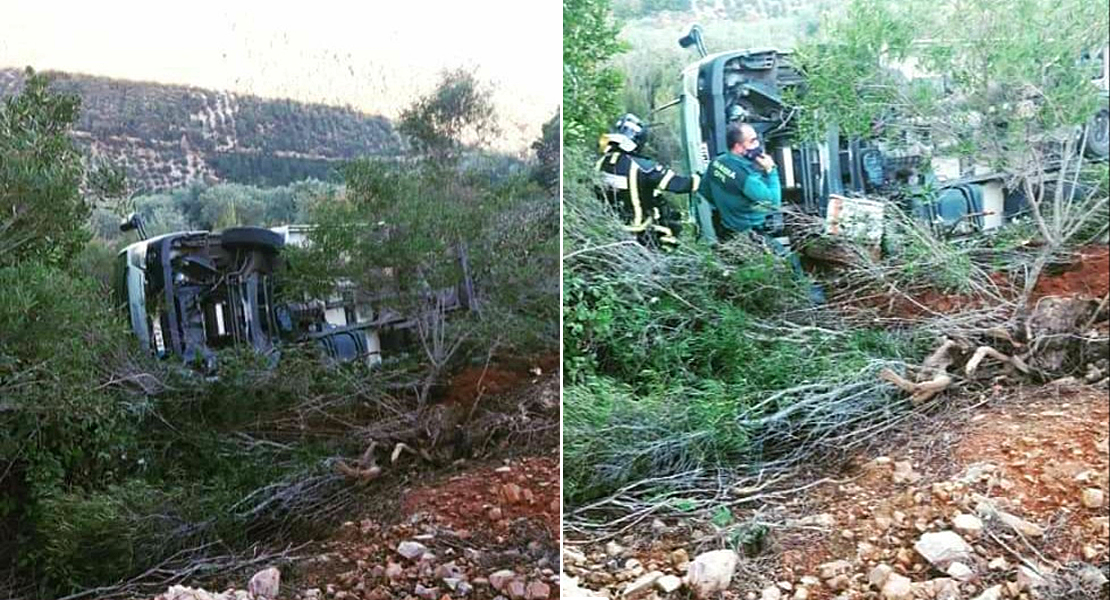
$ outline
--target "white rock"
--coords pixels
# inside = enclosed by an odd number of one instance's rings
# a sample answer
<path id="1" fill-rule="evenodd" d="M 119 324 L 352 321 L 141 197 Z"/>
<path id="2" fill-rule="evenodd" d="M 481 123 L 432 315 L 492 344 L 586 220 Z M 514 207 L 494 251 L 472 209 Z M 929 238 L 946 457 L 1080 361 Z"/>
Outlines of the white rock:
<path id="1" fill-rule="evenodd" d="M 508 584 L 516 578 L 516 574 L 514 571 L 507 569 L 503 569 L 490 574 L 488 578 L 491 587 L 500 592 L 507 588 Z"/>
<path id="2" fill-rule="evenodd" d="M 886 564 L 880 564 L 871 570 L 868 576 L 868 582 L 874 587 L 878 589 L 882 588 L 886 581 L 893 572 L 893 568 Z"/>
<path id="3" fill-rule="evenodd" d="M 605 547 L 605 551 L 608 556 L 613 557 L 619 557 L 625 552 L 625 548 L 616 542 L 614 541 L 609 541 Z"/>
<path id="4" fill-rule="evenodd" d="M 803 587 L 798 587 L 794 592 L 793 597 L 792 595 L 793 600 L 809 600 L 809 593 L 807 588 Z"/>
<path id="5" fill-rule="evenodd" d="M 562 553 L 565 561 L 570 564 L 575 565 L 581 565 L 586 563 L 587 557 L 582 553 L 569 547 L 563 547 Z"/>
<path id="6" fill-rule="evenodd" d="M 730 585 L 732 576 L 739 562 L 739 556 L 733 550 L 715 550 L 698 555 L 689 565 L 686 582 L 691 588 L 697 598 L 706 598 L 713 593 L 726 590 Z"/>
<path id="7" fill-rule="evenodd" d="M 819 575 L 822 580 L 827 580 L 842 574 L 846 574 L 852 569 L 852 565 L 848 561 L 840 559 L 822 564 L 818 566 Z"/>
<path id="8" fill-rule="evenodd" d="M 276 568 L 271 567 L 258 572 L 251 577 L 248 584 L 248 590 L 253 596 L 274 600 L 278 595 L 280 587 L 280 571 Z"/>
<path id="9" fill-rule="evenodd" d="M 682 585 L 682 579 L 674 575 L 666 575 L 656 580 L 655 584 L 658 589 L 664 593 L 671 593 L 679 589 Z"/>
<path id="10" fill-rule="evenodd" d="M 423 557 L 428 548 L 419 542 L 408 540 L 401 542 L 397 547 L 396 552 L 405 558 L 411 560 L 415 560 Z"/>
<path id="11" fill-rule="evenodd" d="M 560 578 L 560 594 L 562 600 L 576 600 L 602 598 L 607 598 L 606 596 L 589 589 L 578 586 L 578 578 L 569 576 L 564 573 Z"/>
<path id="12" fill-rule="evenodd" d="M 1002 585 L 996 585 L 985 590 L 973 600 L 1002 600 Z"/>
<path id="13" fill-rule="evenodd" d="M 924 533 L 913 548 L 934 567 L 942 570 L 947 568 L 952 563 L 958 561 L 969 562 L 973 550 L 962 537 L 951 531 Z"/>
<path id="14" fill-rule="evenodd" d="M 912 581 L 908 578 L 897 573 L 891 573 L 887 578 L 881 589 L 882 597 L 886 600 L 912 600 Z"/>
<path id="15" fill-rule="evenodd" d="M 983 524 L 981 520 L 973 514 L 961 513 L 952 519 L 953 528 L 962 535 L 973 536 L 977 536 L 982 532 Z"/>
<path id="16" fill-rule="evenodd" d="M 662 577 L 663 573 L 659 571 L 651 571 L 641 576 L 626 586 L 622 592 L 622 596 L 627 599 L 637 598 L 645 595 L 651 591 L 656 581 Z"/>
<path id="17" fill-rule="evenodd" d="M 1043 577 L 1035 571 L 1027 566 L 1021 565 L 1018 569 L 1016 580 L 1019 587 L 1024 590 L 1029 590 L 1043 586 L 1047 583 Z"/>
<path id="18" fill-rule="evenodd" d="M 954 562 L 946 569 L 946 573 L 955 580 L 966 583 L 974 578 L 975 574 L 973 570 L 962 562 Z"/>
<path id="19" fill-rule="evenodd" d="M 1027 537 L 1042 537 L 1044 533 L 1043 529 L 1039 526 L 1007 512 L 1003 511 L 997 511 L 996 515 L 1001 522 L 1018 532 Z"/>
<path id="20" fill-rule="evenodd" d="M 988 569 L 993 570 L 1006 570 L 1009 568 L 1009 564 L 1007 560 L 1003 557 L 997 557 L 990 560 L 988 564 Z"/>
<path id="21" fill-rule="evenodd" d="M 774 586 L 763 589 L 761 593 L 760 600 L 782 600 L 782 591 L 777 587 Z"/>
<path id="22" fill-rule="evenodd" d="M 894 463 L 894 467 L 892 475 L 892 479 L 895 484 L 907 483 L 911 484 L 915 483 L 921 479 L 921 475 L 917 473 L 913 470 L 912 463 L 908 461 L 899 461 Z"/>
<path id="23" fill-rule="evenodd" d="M 1095 509 L 1102 508 L 1104 495 L 1101 489 L 1093 488 L 1085 488 L 1082 493 L 1081 500 L 1084 507 Z"/>

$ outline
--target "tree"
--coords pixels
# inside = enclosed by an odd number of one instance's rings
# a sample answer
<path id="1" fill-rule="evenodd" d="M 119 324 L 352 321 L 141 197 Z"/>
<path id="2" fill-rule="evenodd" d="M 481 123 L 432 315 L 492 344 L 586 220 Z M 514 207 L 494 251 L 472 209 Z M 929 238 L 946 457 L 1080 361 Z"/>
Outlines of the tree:
<path id="1" fill-rule="evenodd" d="M 70 130 L 79 115 L 80 98 L 72 94 L 58 94 L 48 90 L 49 79 L 28 68 L 25 87 L 21 94 L 6 99 L 0 109 L 0 266 L 15 264 L 29 257 L 37 257 L 51 264 L 65 264 L 82 248 L 89 235 L 84 225 L 91 209 L 79 191 L 84 175 L 81 155 L 70 136 Z"/>
<path id="2" fill-rule="evenodd" d="M 552 118 L 542 126 L 542 136 L 532 144 L 531 148 L 535 151 L 538 164 L 533 173 L 533 179 L 553 193 L 557 193 L 559 186 L 561 150 L 560 137 L 560 132 L 562 121 L 560 111 L 556 111 Z"/>
<path id="3" fill-rule="evenodd" d="M 442 72 L 440 84 L 430 93 L 418 99 L 402 112 L 398 129 L 409 138 L 420 153 L 440 157 L 452 156 L 467 142 L 483 145 L 499 133 L 492 101 L 492 92 L 477 79 L 473 72 L 459 68 Z"/>
<path id="4" fill-rule="evenodd" d="M 1091 82 L 1098 76 L 1088 56 L 1106 46 L 1110 24 L 1108 0 L 969 0 L 939 5 L 925 1 L 852 0 L 842 18 L 829 22 L 816 39 L 797 48 L 797 63 L 806 77 L 806 90 L 797 97 L 802 134 L 816 139 L 833 123 L 844 133 L 903 145 L 921 142 L 942 152 L 984 165 L 1007 176 L 1010 188 L 1023 192 L 1045 245 L 1025 281 L 1027 295 L 1050 256 L 1093 224 L 1104 227 L 1107 207 L 1106 166 L 1083 161 L 1087 123 L 1106 102 L 1106 93 Z"/>
<path id="5" fill-rule="evenodd" d="M 591 143 L 596 136 L 604 132 L 618 109 L 617 100 L 623 85 L 621 73 L 605 63 L 609 58 L 625 49 L 624 45 L 617 38 L 620 29 L 613 23 L 609 0 L 563 0 L 563 88 L 565 119 L 563 140 L 568 147 Z"/>

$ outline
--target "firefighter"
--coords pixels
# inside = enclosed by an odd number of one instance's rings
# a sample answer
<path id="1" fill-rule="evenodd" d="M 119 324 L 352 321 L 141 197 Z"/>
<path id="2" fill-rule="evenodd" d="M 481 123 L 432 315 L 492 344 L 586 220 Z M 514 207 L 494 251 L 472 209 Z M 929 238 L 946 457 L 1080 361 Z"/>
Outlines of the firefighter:
<path id="1" fill-rule="evenodd" d="M 698 174 L 688 177 L 677 174 L 672 170 L 640 154 L 647 140 L 648 126 L 630 112 L 616 122 L 612 132 L 603 136 L 600 141 L 602 156 L 595 167 L 601 173 L 601 183 L 597 194 L 611 205 L 619 214 L 626 230 L 636 235 L 641 244 L 651 247 L 671 248 L 677 245 L 681 226 L 681 216 L 662 196 L 662 192 L 689 193 L 699 188 Z"/>

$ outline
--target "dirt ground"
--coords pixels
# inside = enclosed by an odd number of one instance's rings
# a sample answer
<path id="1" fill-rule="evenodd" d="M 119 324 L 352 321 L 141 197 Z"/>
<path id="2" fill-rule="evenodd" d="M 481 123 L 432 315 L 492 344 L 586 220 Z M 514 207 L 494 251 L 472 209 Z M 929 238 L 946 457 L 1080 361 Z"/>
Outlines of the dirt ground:
<path id="1" fill-rule="evenodd" d="M 1105 580 L 1110 571 L 1110 461 L 1110 399 L 1105 380 L 1094 386 L 1072 380 L 1046 385 L 1000 383 L 954 394 L 938 409 L 919 416 L 837 470 L 818 465 L 797 479 L 800 490 L 784 501 L 772 498 L 753 510 L 733 511 L 734 524 L 724 528 L 685 519 L 657 519 L 604 544 L 570 545 L 564 556 L 564 573 L 575 580 L 563 584 L 579 598 L 598 594 L 617 599 L 654 571 L 681 577 L 686 574 L 686 560 L 706 551 L 729 547 L 746 553 L 721 600 L 794 599 L 798 600 L 979 599 L 1081 600 L 1110 598 Z M 1044 272 L 1031 297 L 1064 296 L 1101 300 L 1110 289 L 1110 268 L 1106 246 L 1082 248 L 1073 264 Z M 915 546 L 926 535 L 957 530 L 974 551 L 964 559 L 970 572 L 952 575 L 924 558 Z M 941 313 L 974 306 L 975 299 L 925 292 L 910 302 L 878 298 L 864 307 L 901 319 L 921 317 L 922 307 Z M 868 581 L 881 564 L 907 579 L 908 596 L 897 596 Z M 738 548 L 736 532 L 747 526 L 764 527 L 762 548 Z M 645 598 L 687 598 L 686 588 L 669 594 L 649 588 Z M 965 529 L 969 521 L 980 527 Z"/>
<path id="2" fill-rule="evenodd" d="M 1078 249 L 1070 264 L 1050 267 L 1042 274 L 1030 297 L 1031 303 L 1048 296 L 1065 296 L 1099 300 L 1110 292 L 1110 251 L 1105 246 L 1093 245 Z M 988 300 L 967 294 L 948 294 L 926 289 L 914 292 L 907 295 L 880 293 L 869 296 L 858 297 L 849 290 L 842 290 L 840 295 L 850 294 L 850 301 L 839 304 L 842 309 L 852 312 L 863 309 L 876 312 L 880 317 L 909 320 L 922 317 L 988 307 Z M 990 276 L 1006 297 L 1016 298 L 1021 288 L 1017 283 L 1010 281 L 1004 273 L 995 273 Z M 838 294 L 833 290 L 832 301 L 838 303 Z"/>
<path id="3" fill-rule="evenodd" d="M 356 514 L 325 539 L 289 551 L 298 558 L 280 566 L 280 592 L 268 600 L 434 600 L 502 598 L 506 600 L 544 600 L 558 597 L 559 523 L 560 506 L 558 430 L 559 408 L 558 354 L 539 357 L 495 357 L 486 364 L 468 367 L 455 374 L 433 399 L 435 406 L 475 416 L 468 427 L 483 429 L 470 436 L 485 443 L 470 447 L 473 456 L 446 463 L 423 460 L 414 453 L 404 453 L 396 464 L 385 464 L 381 476 L 367 481 L 352 480 L 350 491 L 355 497 Z M 191 587 L 171 588 L 156 600 L 246 600 L 248 583 L 238 575 L 234 580 L 216 582 L 219 593 Z"/>
<path id="4" fill-rule="evenodd" d="M 803 588 L 805 599 L 880 599 L 879 591 L 868 588 L 867 574 L 882 562 L 916 583 L 945 577 L 913 550 L 922 533 L 949 530 L 957 514 L 973 514 L 984 498 L 1044 531 L 1024 542 L 1004 525 L 987 519 L 983 534 L 968 537 L 975 549 L 975 580 L 961 584 L 967 599 L 994 584 L 1017 586 L 1022 559 L 1031 559 L 1051 573 L 1081 564 L 1103 568 L 1108 564 L 1108 519 L 1110 408 L 1106 388 L 1051 386 L 997 393 L 951 415 L 937 415 L 932 423 L 918 423 L 890 440 L 885 451 L 860 456 L 832 479 L 798 494 L 782 504 L 762 506 L 760 513 L 737 516 L 771 524 L 767 546 L 761 554 L 743 559 L 733 586 L 720 597 L 724 600 L 758 597 L 768 587 L 780 586 L 784 600 Z M 657 570 L 682 577 L 686 566 L 673 560 L 676 551 L 687 557 L 727 545 L 725 533 L 691 529 L 684 523 L 666 520 L 658 531 L 646 527 L 617 541 L 627 549 L 614 560 L 602 544 L 571 548 L 588 559 L 583 563 L 564 558 L 564 568 L 585 587 L 617 598 L 634 575 L 625 568 L 631 559 L 641 565 L 638 572 Z M 843 559 L 844 581 L 831 587 L 822 577 L 823 566 Z M 1084 506 L 1083 491 L 1101 490 L 1101 505 Z M 1031 598 L 1020 593 L 1002 598 Z"/>

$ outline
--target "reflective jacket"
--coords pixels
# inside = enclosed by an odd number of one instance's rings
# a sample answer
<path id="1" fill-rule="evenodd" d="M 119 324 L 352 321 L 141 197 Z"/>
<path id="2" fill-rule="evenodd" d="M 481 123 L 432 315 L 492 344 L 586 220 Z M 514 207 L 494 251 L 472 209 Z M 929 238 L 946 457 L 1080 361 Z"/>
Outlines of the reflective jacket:
<path id="1" fill-rule="evenodd" d="M 661 196 L 662 192 L 687 193 L 696 190 L 700 182 L 697 173 L 690 177 L 683 176 L 647 158 L 611 147 L 598 161 L 596 167 L 602 177 L 600 193 L 618 212 L 628 231 L 636 233 L 655 232 L 667 237 L 673 237 L 674 233 L 665 221 L 669 206 Z"/>

